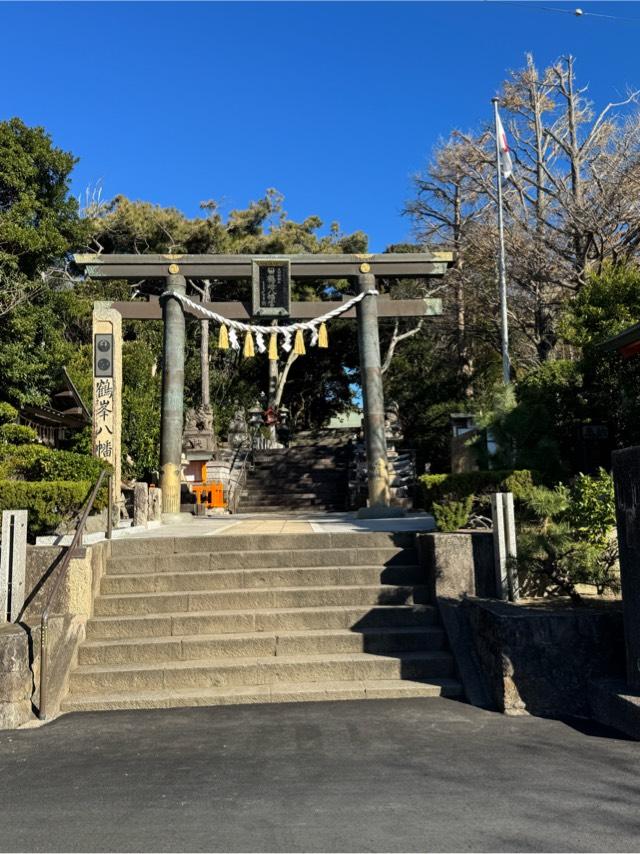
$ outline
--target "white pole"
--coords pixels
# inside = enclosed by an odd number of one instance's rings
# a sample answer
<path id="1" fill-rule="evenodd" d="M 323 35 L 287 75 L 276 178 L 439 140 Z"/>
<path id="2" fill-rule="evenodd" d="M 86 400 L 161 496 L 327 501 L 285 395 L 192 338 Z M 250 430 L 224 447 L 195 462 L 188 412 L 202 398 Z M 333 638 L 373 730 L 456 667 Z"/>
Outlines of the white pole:
<path id="1" fill-rule="evenodd" d="M 509 582 L 507 568 L 507 549 L 504 514 L 501 493 L 493 493 L 491 497 L 493 532 L 495 575 L 496 583 L 496 599 L 509 600 Z"/>
<path id="2" fill-rule="evenodd" d="M 494 105 L 494 117 L 496 149 L 497 188 L 498 210 L 499 252 L 499 284 L 501 331 L 501 345 L 503 368 L 503 379 L 505 386 L 509 386 L 511 370 L 509 352 L 506 275 L 502 194 L 502 177 L 500 143 L 498 129 L 498 104 L 499 100 L 496 96 L 492 101 Z"/>
<path id="3" fill-rule="evenodd" d="M 515 522 L 514 503 L 513 493 L 508 492 L 502 494 L 507 562 L 508 585 L 509 589 L 509 597 L 511 601 L 516 602 L 520 599 L 518 572 L 515 563 L 517 556 L 517 542 Z"/>

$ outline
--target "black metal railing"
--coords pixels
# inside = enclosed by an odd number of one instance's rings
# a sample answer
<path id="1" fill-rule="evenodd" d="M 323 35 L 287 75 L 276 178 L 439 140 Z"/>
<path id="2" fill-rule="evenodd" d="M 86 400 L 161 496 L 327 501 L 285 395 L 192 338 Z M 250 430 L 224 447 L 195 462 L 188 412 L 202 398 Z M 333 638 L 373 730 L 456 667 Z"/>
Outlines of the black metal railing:
<path id="1" fill-rule="evenodd" d="M 65 575 L 71 560 L 77 548 L 82 545 L 82 540 L 87 519 L 92 509 L 101 486 L 106 477 L 108 492 L 106 539 L 111 539 L 113 523 L 112 480 L 113 475 L 104 469 L 100 474 L 96 483 L 86 503 L 71 543 L 61 562 L 55 582 L 47 599 L 41 618 L 41 628 L 40 647 L 41 651 L 40 664 L 40 693 L 38 715 L 41 720 L 45 720 L 47 715 L 47 682 L 49 658 L 48 641 L 48 625 L 50 610 L 56 594 Z"/>
<path id="2" fill-rule="evenodd" d="M 251 462 L 252 449 L 251 445 L 244 445 L 236 451 L 232 461 L 229 474 L 227 504 L 227 508 L 230 514 L 235 514 L 237 511 L 242 490 L 246 484 L 248 466 Z M 242 456 L 239 471 L 234 475 L 237 460 L 242 452 Z"/>

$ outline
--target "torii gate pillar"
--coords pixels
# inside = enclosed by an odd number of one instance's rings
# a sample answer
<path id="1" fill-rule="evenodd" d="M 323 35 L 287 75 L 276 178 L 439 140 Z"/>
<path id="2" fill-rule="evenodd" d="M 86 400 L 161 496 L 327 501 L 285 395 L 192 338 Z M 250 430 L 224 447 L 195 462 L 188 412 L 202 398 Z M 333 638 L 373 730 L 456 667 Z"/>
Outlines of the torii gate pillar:
<path id="1" fill-rule="evenodd" d="M 171 521 L 179 516 L 180 508 L 184 389 L 185 339 L 185 319 L 183 306 L 179 299 L 169 295 L 162 298 L 162 306 L 164 327 L 163 367 L 161 425 L 160 470 L 163 521 Z M 186 278 L 181 275 L 173 274 L 166 277 L 166 290 L 186 295 Z"/>
<path id="2" fill-rule="evenodd" d="M 364 422 L 364 427 L 368 481 L 369 506 L 358 511 L 360 516 L 386 516 L 397 509 L 390 507 L 389 475 L 385 429 L 384 397 L 382 380 L 378 322 L 377 297 L 369 296 L 357 303 L 357 321 Z M 362 264 L 358 279 L 358 287 L 360 293 L 375 289 L 376 285 L 375 275 L 368 271 L 369 264 Z"/>

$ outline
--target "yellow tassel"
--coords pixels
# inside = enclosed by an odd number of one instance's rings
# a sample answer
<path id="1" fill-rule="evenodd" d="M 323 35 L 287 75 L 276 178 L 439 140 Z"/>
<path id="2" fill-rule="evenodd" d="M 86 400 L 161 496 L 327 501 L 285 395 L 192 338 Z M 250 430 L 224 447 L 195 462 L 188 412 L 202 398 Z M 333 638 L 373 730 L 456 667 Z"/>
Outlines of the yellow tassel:
<path id="1" fill-rule="evenodd" d="M 318 333 L 318 339 L 317 346 L 320 348 L 328 348 L 328 338 L 327 329 L 324 321 L 320 326 Z"/>
<path id="2" fill-rule="evenodd" d="M 222 324 L 219 331 L 218 348 L 221 349 L 229 349 L 229 342 L 228 331 L 226 325 Z"/>
<path id="3" fill-rule="evenodd" d="M 268 351 L 268 359 L 271 361 L 278 361 L 277 333 L 273 332 L 270 336 Z"/>
<path id="4" fill-rule="evenodd" d="M 294 352 L 298 355 L 305 355 L 306 351 L 304 341 L 302 330 L 297 330 L 294 342 Z"/>
<path id="5" fill-rule="evenodd" d="M 253 337 L 251 331 L 247 330 L 244 343 L 244 349 L 243 353 L 245 358 L 253 357 L 255 354 Z"/>

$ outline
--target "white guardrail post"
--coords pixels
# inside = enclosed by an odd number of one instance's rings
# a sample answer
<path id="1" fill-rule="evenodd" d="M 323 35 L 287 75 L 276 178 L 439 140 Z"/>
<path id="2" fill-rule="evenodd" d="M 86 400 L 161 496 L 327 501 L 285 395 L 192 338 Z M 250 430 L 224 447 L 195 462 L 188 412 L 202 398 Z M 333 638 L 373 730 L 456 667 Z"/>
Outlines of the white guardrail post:
<path id="1" fill-rule="evenodd" d="M 0 557 L 0 622 L 16 622 L 24 605 L 25 593 L 26 553 L 27 537 L 27 510 L 18 510 L 16 511 L 2 511 L 2 539 Z"/>
<path id="2" fill-rule="evenodd" d="M 496 493 L 491 496 L 493 527 L 494 555 L 496 578 L 496 596 L 504 600 L 519 601 L 519 587 L 517 570 L 515 564 L 517 553 L 516 533 L 513 494 L 509 493 Z"/>

